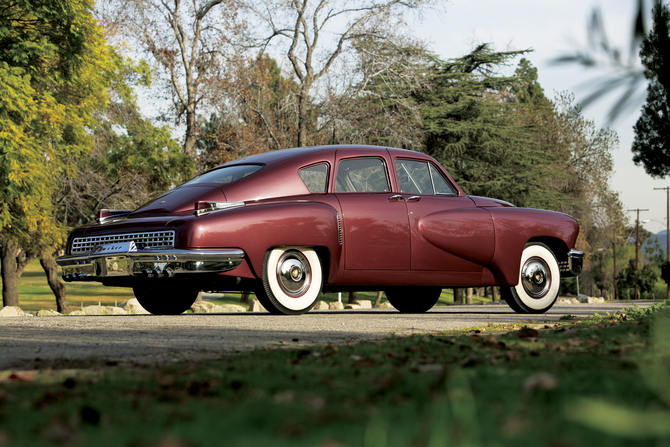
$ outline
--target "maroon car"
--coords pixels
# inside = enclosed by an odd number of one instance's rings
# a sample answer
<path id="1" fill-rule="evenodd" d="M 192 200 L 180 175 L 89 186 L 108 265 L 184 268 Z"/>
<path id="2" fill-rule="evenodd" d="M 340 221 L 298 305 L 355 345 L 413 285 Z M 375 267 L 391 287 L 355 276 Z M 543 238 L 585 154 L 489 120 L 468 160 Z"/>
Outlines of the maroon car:
<path id="1" fill-rule="evenodd" d="M 560 278 L 581 274 L 583 253 L 574 250 L 579 228 L 577 221 L 568 215 L 550 211 L 518 208 L 500 200 L 466 195 L 432 157 L 413 151 L 371 146 L 324 146 L 273 151 L 221 165 L 166 193 L 136 210 L 100 210 L 97 224 L 78 228 L 69 235 L 66 255 L 57 259 L 66 281 L 98 281 L 108 286 L 132 287 L 141 305 L 154 314 L 180 314 L 192 305 L 200 291 L 254 291 L 266 310 L 278 314 L 301 314 L 310 310 L 322 292 L 384 290 L 390 303 L 400 312 L 425 312 L 435 305 L 443 287 L 500 286 L 503 298 L 518 313 L 542 313 L 551 308 L 558 296 Z"/>

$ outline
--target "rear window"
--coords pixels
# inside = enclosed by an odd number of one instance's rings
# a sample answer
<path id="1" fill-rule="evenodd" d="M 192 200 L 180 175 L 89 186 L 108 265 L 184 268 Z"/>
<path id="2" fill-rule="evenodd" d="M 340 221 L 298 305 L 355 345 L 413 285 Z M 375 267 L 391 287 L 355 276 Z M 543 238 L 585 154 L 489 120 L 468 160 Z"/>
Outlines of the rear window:
<path id="1" fill-rule="evenodd" d="M 312 193 L 322 193 L 326 192 L 328 169 L 328 165 L 324 163 L 311 166 L 299 170 L 298 173 L 308 189 Z"/>
<path id="2" fill-rule="evenodd" d="M 207 172 L 189 181 L 184 185 L 205 184 L 229 184 L 249 176 L 263 168 L 263 165 L 237 165 L 235 166 L 224 167 L 211 171 Z"/>

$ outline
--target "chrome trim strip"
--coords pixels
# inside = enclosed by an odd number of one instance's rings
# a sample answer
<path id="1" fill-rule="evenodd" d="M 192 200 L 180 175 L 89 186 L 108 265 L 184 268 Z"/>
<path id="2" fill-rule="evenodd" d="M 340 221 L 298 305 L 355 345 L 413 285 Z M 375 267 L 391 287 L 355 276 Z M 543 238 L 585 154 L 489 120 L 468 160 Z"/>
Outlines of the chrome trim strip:
<path id="1" fill-rule="evenodd" d="M 337 213 L 337 219 L 338 239 L 338 243 L 341 247 L 343 244 L 343 235 L 342 231 L 341 218 L 339 213 Z"/>
<path id="2" fill-rule="evenodd" d="M 195 209 L 194 213 L 197 217 L 215 211 L 223 210 L 241 207 L 245 206 L 245 202 L 219 202 L 201 201 L 196 204 L 203 203 L 207 203 L 208 207 L 201 209 Z"/>
<path id="3" fill-rule="evenodd" d="M 117 253 L 109 252 L 102 254 L 90 253 L 75 255 L 65 255 L 56 259 L 57 264 L 62 267 L 64 280 L 68 281 L 89 279 L 94 281 L 99 278 L 127 276 L 162 277 L 171 277 L 176 274 L 191 273 L 218 273 L 233 270 L 243 262 L 245 254 L 242 249 L 167 249 L 127 251 Z"/>

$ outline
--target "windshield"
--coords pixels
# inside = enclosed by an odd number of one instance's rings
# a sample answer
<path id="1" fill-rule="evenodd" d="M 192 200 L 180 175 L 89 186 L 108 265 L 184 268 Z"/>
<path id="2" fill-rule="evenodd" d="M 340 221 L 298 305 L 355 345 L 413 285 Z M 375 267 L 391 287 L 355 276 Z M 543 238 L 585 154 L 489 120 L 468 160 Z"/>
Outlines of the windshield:
<path id="1" fill-rule="evenodd" d="M 184 185 L 205 184 L 228 184 L 239 180 L 253 174 L 264 167 L 261 165 L 235 165 L 237 166 L 222 167 L 222 168 L 207 172 L 195 178 L 184 184 Z"/>

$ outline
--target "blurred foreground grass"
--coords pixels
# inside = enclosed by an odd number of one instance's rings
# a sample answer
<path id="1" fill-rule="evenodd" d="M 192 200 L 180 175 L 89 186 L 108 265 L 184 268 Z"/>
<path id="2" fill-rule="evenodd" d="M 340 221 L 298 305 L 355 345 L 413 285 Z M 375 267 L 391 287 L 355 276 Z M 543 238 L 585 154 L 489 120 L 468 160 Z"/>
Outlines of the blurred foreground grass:
<path id="1" fill-rule="evenodd" d="M 51 309 L 56 310 L 55 298 L 47 283 L 45 273 L 36 259 L 26 267 L 19 281 L 19 294 L 20 306 L 24 311 L 35 312 L 41 309 Z M 117 305 L 134 297 L 132 289 L 128 288 L 107 287 L 95 282 L 81 282 L 77 283 L 67 283 L 67 297 L 70 307 L 74 309 L 91 305 L 101 304 L 107 306 Z M 221 298 L 210 300 L 217 304 L 245 304 L 240 302 L 242 296 L 238 293 L 227 293 Z M 453 304 L 453 289 L 444 289 L 437 305 Z M 376 292 L 358 292 L 358 300 L 370 300 L 374 304 L 377 294 Z M 327 302 L 339 301 L 338 293 L 322 294 L 321 299 Z M 489 302 L 490 298 L 474 296 L 473 300 L 475 304 Z M 341 293 L 341 300 L 345 305 L 348 301 L 348 293 Z M 382 296 L 382 302 L 386 301 L 386 297 Z M 0 286 L 2 281 L 0 277 Z"/>
<path id="2" fill-rule="evenodd" d="M 0 372 L 0 441 L 6 446 L 122 446 L 203 447 L 211 445 L 313 447 L 456 447 L 503 446 L 589 447 L 666 446 L 670 444 L 670 388 L 669 367 L 670 307 L 658 304 L 650 312 L 632 309 L 626 314 L 524 327 L 520 325 L 494 325 L 471 330 L 397 337 L 349 346 L 312 346 L 296 338 L 271 349 L 222 355 L 215 360 L 182 362 L 144 358 L 121 361 L 36 361 L 34 370 Z"/>

